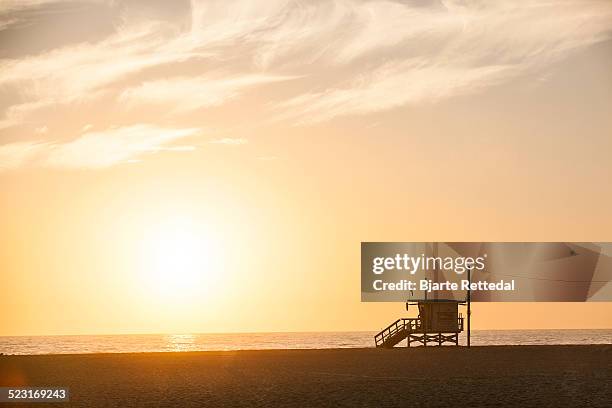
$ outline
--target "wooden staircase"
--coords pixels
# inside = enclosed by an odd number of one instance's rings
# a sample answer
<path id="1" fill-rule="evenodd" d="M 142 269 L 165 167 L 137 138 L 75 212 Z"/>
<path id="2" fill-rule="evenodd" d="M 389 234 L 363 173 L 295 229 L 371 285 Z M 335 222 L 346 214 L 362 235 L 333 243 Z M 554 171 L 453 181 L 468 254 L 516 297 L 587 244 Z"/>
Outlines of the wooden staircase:
<path id="1" fill-rule="evenodd" d="M 418 318 L 402 318 L 397 320 L 384 329 L 375 336 L 375 341 L 376 347 L 383 348 L 391 348 L 406 338 L 411 334 L 421 332 L 421 320 Z"/>

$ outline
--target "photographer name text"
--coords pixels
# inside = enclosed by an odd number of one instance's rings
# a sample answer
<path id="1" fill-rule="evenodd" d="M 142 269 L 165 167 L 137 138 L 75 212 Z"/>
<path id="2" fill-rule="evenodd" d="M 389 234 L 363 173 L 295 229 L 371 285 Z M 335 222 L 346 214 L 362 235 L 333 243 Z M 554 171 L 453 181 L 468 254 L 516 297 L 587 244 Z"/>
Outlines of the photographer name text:
<path id="1" fill-rule="evenodd" d="M 515 290 L 515 280 L 506 281 L 502 280 L 494 282 L 484 281 L 479 281 L 471 282 L 468 280 L 462 280 L 458 282 L 442 281 L 444 282 L 435 282 L 431 280 L 422 279 L 417 282 L 405 279 L 394 282 L 385 282 L 379 279 L 373 281 L 373 289 L 376 291 L 413 291 L 417 290 L 429 292 L 444 291 L 466 290 L 475 291 L 511 291 Z"/>

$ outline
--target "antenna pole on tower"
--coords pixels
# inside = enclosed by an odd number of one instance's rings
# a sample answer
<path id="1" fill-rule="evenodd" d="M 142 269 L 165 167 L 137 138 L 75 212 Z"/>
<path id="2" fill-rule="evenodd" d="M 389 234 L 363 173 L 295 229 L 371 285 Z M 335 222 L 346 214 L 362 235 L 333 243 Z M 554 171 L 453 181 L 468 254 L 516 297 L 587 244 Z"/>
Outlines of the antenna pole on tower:
<path id="1" fill-rule="evenodd" d="M 467 270 L 468 274 L 468 280 L 470 287 L 468 288 L 467 295 L 467 345 L 468 349 L 470 346 L 471 324 L 471 268 Z"/>

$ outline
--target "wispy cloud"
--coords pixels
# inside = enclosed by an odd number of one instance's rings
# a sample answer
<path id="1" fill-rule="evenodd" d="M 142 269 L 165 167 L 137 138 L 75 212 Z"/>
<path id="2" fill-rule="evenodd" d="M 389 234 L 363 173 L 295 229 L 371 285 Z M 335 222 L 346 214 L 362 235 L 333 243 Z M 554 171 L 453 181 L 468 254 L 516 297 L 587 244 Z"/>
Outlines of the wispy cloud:
<path id="1" fill-rule="evenodd" d="M 418 5 L 394 1 L 340 0 L 299 4 L 287 0 L 255 1 L 249 0 L 191 1 L 191 26 L 184 32 L 168 21 L 124 21 L 113 35 L 98 42 L 78 44 L 19 59 L 0 61 L 0 85 L 18 86 L 22 102 L 5 111 L 4 126 L 19 123 L 42 106 L 74 102 L 116 89 L 118 81 L 143 70 L 177 62 L 211 58 L 219 63 L 211 66 L 219 75 L 177 75 L 143 81 L 137 86 L 125 84 L 116 102 L 128 105 L 164 103 L 180 111 L 220 105 L 240 94 L 241 89 L 301 75 L 313 78 L 305 83 L 320 90 L 304 90 L 280 103 L 281 107 L 292 107 L 295 115 L 307 115 L 315 120 L 324 120 L 339 114 L 361 113 L 394 107 L 406 103 L 435 99 L 473 90 L 562 58 L 572 51 L 609 38 L 612 4 L 598 0 L 540 1 L 527 3 L 510 1 L 486 2 L 443 2 Z M 228 60 L 251 70 L 239 76 L 226 70 Z M 283 74 L 260 73 L 261 67 L 284 69 Z M 394 85 L 408 94 L 402 98 L 389 91 Z M 312 103 L 324 110 L 332 106 L 335 113 L 315 112 Z M 382 76 L 385 71 L 396 77 L 395 83 Z M 342 100 L 361 97 L 362 103 Z"/>
<path id="2" fill-rule="evenodd" d="M 35 132 L 38 134 L 44 134 L 48 132 L 48 127 L 46 126 L 40 126 L 35 129 Z"/>
<path id="3" fill-rule="evenodd" d="M 0 14 L 6 14 L 20 10 L 29 9 L 39 7 L 46 5 L 60 3 L 66 3 L 66 0 L 3 0 L 0 4 Z M 101 3 L 105 1 L 109 2 L 113 0 L 81 0 L 82 3 Z"/>
<path id="4" fill-rule="evenodd" d="M 170 146 L 174 141 L 198 134 L 199 129 L 191 128 L 180 129 L 164 128 L 146 124 L 140 124 L 131 126 L 109 129 L 105 131 L 84 133 L 76 139 L 69 142 L 61 143 L 22 142 L 6 144 L 0 147 L 0 169 L 12 169 L 27 165 L 60 168 L 103 168 L 137 159 L 146 154 L 164 150 L 179 151 L 190 151 L 194 148 L 190 146 Z"/>
<path id="5" fill-rule="evenodd" d="M 271 155 L 267 155 L 265 156 L 261 156 L 257 157 L 258 160 L 265 161 L 276 161 L 281 159 L 277 156 Z"/>
<path id="6" fill-rule="evenodd" d="M 366 62 L 366 68 L 357 70 L 346 79 L 329 84 L 316 91 L 308 91 L 278 104 L 281 118 L 306 123 L 325 121 L 338 116 L 376 112 L 409 104 L 428 103 L 456 95 L 475 92 L 529 72 L 536 73 L 577 50 L 611 37 L 612 4 L 598 1 L 586 2 L 579 1 L 518 3 L 514 2 L 458 2 L 446 1 L 441 6 L 415 7 L 404 4 L 384 2 L 364 2 L 361 6 L 369 13 L 356 12 L 353 37 L 335 52 L 335 64 L 347 64 L 353 59 L 377 52 L 386 58 L 379 64 Z"/>
<path id="7" fill-rule="evenodd" d="M 3 60 L 0 64 L 0 86 L 11 86 L 16 88 L 25 102 L 10 107 L 7 111 L 7 119 L 20 120 L 25 115 L 43 106 L 75 102 L 94 97 L 100 92 L 105 91 L 107 86 L 127 75 L 145 68 L 186 57 L 180 54 L 155 54 L 155 45 L 162 45 L 164 37 L 162 23 L 149 23 L 136 27 L 128 27 L 120 29 L 112 36 L 98 43 L 92 44 L 86 43 L 57 49 L 37 55 L 16 59 Z"/>
<path id="8" fill-rule="evenodd" d="M 10 18 L 12 19 L 8 19 L 0 20 L 0 31 L 4 30 L 10 27 L 19 22 L 19 20 L 18 19 Z"/>
<path id="9" fill-rule="evenodd" d="M 268 75 L 245 75 L 236 77 L 222 78 L 198 77 L 182 77 L 146 82 L 136 87 L 126 89 L 120 96 L 120 101 L 131 107 L 141 106 L 145 104 L 156 104 L 170 106 L 172 112 L 183 112 L 195 110 L 202 108 L 218 106 L 240 95 L 240 93 L 250 87 L 267 83 L 283 81 L 293 77 Z"/>
<path id="10" fill-rule="evenodd" d="M 611 38 L 612 2 L 595 0 L 478 1 L 408 2 L 388 0 L 343 0 L 300 2 L 289 0 L 192 0 L 182 19 L 148 19 L 139 2 L 124 4 L 111 34 L 96 41 L 59 45 L 37 54 L 0 59 L 0 91 L 5 102 L 0 115 L 0 131 L 22 127 L 40 127 L 40 116 L 51 111 L 44 120 L 51 130 L 58 128 L 52 121 L 73 120 L 75 110 L 88 105 L 98 129 L 105 126 L 90 106 L 102 106 L 111 123 L 117 115 L 122 123 L 149 123 L 155 127 L 149 106 L 162 108 L 165 123 L 190 123 L 183 128 L 209 127 L 197 114 L 210 107 L 221 108 L 244 97 L 257 106 L 257 120 L 306 124 L 330 120 L 340 116 L 369 114 L 412 104 L 430 103 L 464 94 L 478 92 L 525 74 L 539 77 L 553 64 L 578 50 Z M 83 161 L 99 168 L 134 156 L 134 146 L 123 132 L 109 132 L 103 143 L 89 127 L 78 140 L 57 145 L 51 132 L 36 134 L 37 140 L 23 140 L 0 147 L 12 158 L 5 163 L 44 162 L 58 167 L 59 163 L 79 163 L 72 150 L 84 151 L 98 142 L 110 151 L 97 162 L 91 157 Z M 5 22 L 12 24 L 11 11 L 26 7 L 44 7 L 49 1 L 3 2 L 0 11 Z M 219 115 L 215 127 L 232 127 L 246 109 L 236 109 L 231 114 Z M 262 86 L 295 78 L 270 92 Z M 154 142 L 147 148 L 160 150 L 163 146 L 151 137 Z M 115 7 L 117 3 L 109 0 L 108 7 Z M 125 158 L 120 155 L 123 145 Z"/>
<path id="11" fill-rule="evenodd" d="M 214 144 L 233 146 L 238 146 L 243 145 L 248 143 L 248 140 L 245 138 L 234 138 L 224 137 L 226 138 L 215 139 L 210 141 L 209 143 Z"/>
<path id="12" fill-rule="evenodd" d="M 468 69 L 429 66 L 420 61 L 408 61 L 387 64 L 369 73 L 361 75 L 351 81 L 344 87 L 303 94 L 279 105 L 283 114 L 278 118 L 291 119 L 301 124 L 315 123 L 350 114 L 363 114 L 381 111 L 413 103 L 431 102 L 461 93 L 473 92 L 480 88 L 502 79 L 510 68 L 506 66 L 487 66 Z"/>
<path id="13" fill-rule="evenodd" d="M 5 144 L 0 146 L 0 170 L 8 170 L 17 168 L 28 165 L 38 160 L 38 157 L 44 154 L 50 146 L 48 144 L 39 142 L 16 142 L 14 143 Z"/>

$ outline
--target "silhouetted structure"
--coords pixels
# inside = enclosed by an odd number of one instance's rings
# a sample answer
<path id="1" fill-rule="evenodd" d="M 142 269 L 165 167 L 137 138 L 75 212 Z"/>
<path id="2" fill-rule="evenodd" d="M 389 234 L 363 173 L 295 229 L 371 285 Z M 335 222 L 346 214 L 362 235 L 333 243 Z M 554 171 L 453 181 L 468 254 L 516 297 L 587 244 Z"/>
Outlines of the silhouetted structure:
<path id="1" fill-rule="evenodd" d="M 418 306 L 419 314 L 417 318 L 402 318 L 397 320 L 375 336 L 375 341 L 376 347 L 392 348 L 403 340 L 407 338 L 407 346 L 410 347 L 412 343 L 419 343 L 426 347 L 429 344 L 441 345 L 448 342 L 458 345 L 459 333 L 463 331 L 464 327 L 464 318 L 459 312 L 459 304 L 466 304 L 453 300 L 443 300 L 436 299 L 432 300 L 423 300 L 413 303 L 407 303 L 407 305 L 414 305 Z"/>

